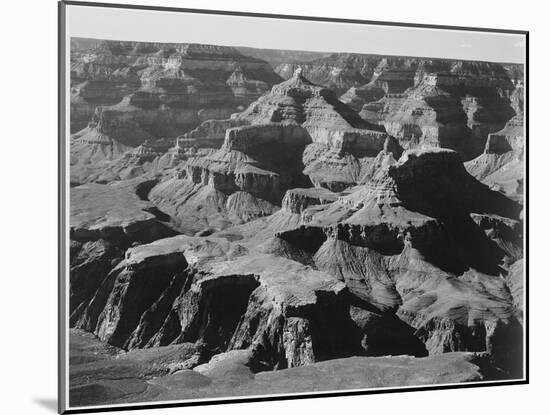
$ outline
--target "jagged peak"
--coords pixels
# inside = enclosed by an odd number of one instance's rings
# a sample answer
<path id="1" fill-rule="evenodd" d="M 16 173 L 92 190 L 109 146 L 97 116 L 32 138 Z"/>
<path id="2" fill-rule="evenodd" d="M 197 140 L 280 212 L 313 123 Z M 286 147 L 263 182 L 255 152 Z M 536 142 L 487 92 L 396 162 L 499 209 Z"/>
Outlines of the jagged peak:
<path id="1" fill-rule="evenodd" d="M 308 98 L 315 96 L 324 96 L 322 97 L 334 96 L 334 94 L 331 90 L 315 84 L 308 80 L 303 74 L 303 69 L 299 66 L 294 72 L 293 76 L 287 80 L 272 87 L 272 93 L 278 95 L 301 96 L 301 97 Z"/>

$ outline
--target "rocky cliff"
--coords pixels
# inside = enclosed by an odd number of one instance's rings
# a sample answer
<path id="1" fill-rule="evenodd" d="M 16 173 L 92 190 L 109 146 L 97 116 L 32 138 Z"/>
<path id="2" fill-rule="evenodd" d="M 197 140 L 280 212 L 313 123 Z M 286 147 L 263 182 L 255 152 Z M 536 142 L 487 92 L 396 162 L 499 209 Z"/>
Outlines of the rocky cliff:
<path id="1" fill-rule="evenodd" d="M 384 125 L 388 133 L 399 139 L 401 145 L 406 148 L 412 148 L 424 145 L 450 148 L 460 152 L 467 161 L 481 153 L 489 134 L 500 130 L 514 116 L 514 112 L 511 96 L 514 86 L 503 67 L 495 64 L 481 63 L 475 65 L 462 62 L 441 62 L 437 64 L 425 62 L 419 62 L 413 79 L 409 78 L 412 72 L 407 73 L 409 85 L 407 89 L 402 89 L 405 76 L 401 73 L 396 74 L 399 81 L 393 92 L 385 92 L 383 88 L 375 88 L 378 80 L 368 84 L 362 88 L 365 103 L 360 113 L 365 119 Z M 361 95 L 348 92 L 342 99 L 352 101 L 357 106 L 361 105 Z M 378 95 L 372 96 L 372 91 L 379 91 Z M 371 92 L 369 96 L 366 91 Z"/>
<path id="2" fill-rule="evenodd" d="M 342 94 L 340 100 L 359 112 L 364 119 L 384 126 L 389 134 L 399 139 L 402 146 L 406 148 L 435 145 L 453 149 L 461 153 L 467 161 L 482 154 L 488 134 L 499 132 L 515 114 L 520 114 L 516 109 L 517 94 L 515 85 L 522 82 L 522 65 L 504 65 L 493 63 L 407 57 L 387 57 L 374 55 L 333 54 L 314 60 L 279 65 L 276 70 L 283 78 L 289 78 L 296 68 L 301 68 L 309 79 L 316 83 L 330 88 Z"/>
<path id="3" fill-rule="evenodd" d="M 356 55 L 313 57 L 308 68 L 289 54 L 295 72 L 281 83 L 259 77 L 266 63 L 227 48 L 102 42 L 77 46 L 81 64 L 91 52 L 136 68 L 140 85 L 113 105 L 97 107 L 88 127 L 74 135 L 71 142 L 70 291 L 70 320 L 78 364 L 71 373 L 71 400 L 86 404 L 108 401 L 193 397 L 220 394 L 295 390 L 297 381 L 308 392 L 316 381 L 320 388 L 382 386 L 520 378 L 522 374 L 524 320 L 523 193 L 525 138 L 523 132 L 523 86 L 518 68 L 510 65 Z M 205 107 L 204 121 L 183 129 L 187 115 Z M 358 81 L 341 98 L 325 84 L 343 85 Z M 112 73 L 96 64 L 92 55 L 90 73 Z M 228 99 L 231 103 L 231 115 L 218 111 Z M 220 106 L 208 106 L 210 91 Z M 318 379 L 319 373 L 330 373 L 329 380 Z M 305 75 L 319 76 L 322 86 Z M 351 67 L 338 73 L 338 64 Z"/>
<path id="4" fill-rule="evenodd" d="M 141 181 L 130 181 L 113 185 L 89 184 L 72 188 L 70 194 L 71 215 L 70 220 L 70 297 L 69 304 L 71 325 L 79 319 L 84 309 L 93 298 L 97 290 L 110 271 L 124 256 L 124 251 L 133 244 L 146 243 L 178 234 L 168 225 L 169 219 L 153 205 L 139 197 L 152 183 Z"/>
<path id="5" fill-rule="evenodd" d="M 136 402 L 169 401 L 173 400 L 235 396 L 255 396 L 264 394 L 268 391 L 281 394 L 306 393 L 313 391 L 329 391 L 367 388 L 384 386 L 409 386 L 446 384 L 487 380 L 491 377 L 486 371 L 487 358 L 484 354 L 468 353 L 451 353 L 423 358 L 413 358 L 409 356 L 391 357 L 355 357 L 325 361 L 305 366 L 273 371 L 260 371 L 254 366 L 255 355 L 246 350 L 237 350 L 216 355 L 207 363 L 197 366 L 193 369 L 181 365 L 182 359 L 191 360 L 198 355 L 189 343 L 126 352 L 112 346 L 106 346 L 88 333 L 71 329 L 71 369 L 69 398 L 72 406 Z"/>
<path id="6" fill-rule="evenodd" d="M 522 256 L 522 230 L 519 218 L 521 206 L 478 182 L 467 173 L 456 153 L 445 150 L 405 152 L 400 159 L 382 168 L 374 178 L 331 203 L 320 201 L 301 210 L 298 204 L 256 226 L 267 229 L 273 226 L 281 229 L 282 215 L 287 215 L 287 228 L 276 235 L 290 245 L 285 251 L 303 252 L 300 261 L 312 264 L 345 282 L 350 293 L 351 317 L 364 334 L 361 343 L 367 353 L 389 352 L 397 344 L 404 348 L 394 352 L 416 354 L 426 353 L 434 354 L 457 350 L 490 351 L 493 360 L 501 365 L 514 354 L 521 353 L 521 322 L 517 317 L 517 298 L 510 295 L 510 287 L 519 296 L 521 289 L 517 284 L 517 267 L 509 267 Z M 513 275 L 511 287 L 502 279 L 502 275 Z M 518 361 L 514 360 L 506 370 L 516 371 Z M 243 229 L 246 235 L 255 226 L 252 222 Z M 289 194 L 287 204 L 297 197 Z M 508 338 L 506 346 L 499 342 Z M 296 216 L 294 223 L 288 216 Z"/>
<path id="7" fill-rule="evenodd" d="M 235 109 L 242 101 L 246 104 L 259 95 L 280 79 L 265 61 L 242 55 L 235 48 L 193 44 L 170 44 L 133 42 L 101 41 L 86 51 L 76 46 L 71 61 L 71 83 L 74 87 L 72 99 L 76 106 L 87 104 L 92 108 L 108 105 L 121 101 L 123 97 L 141 90 L 146 92 L 132 98 L 131 103 L 143 108 L 155 108 L 162 104 L 173 107 L 195 108 L 195 118 L 201 117 L 197 112 L 203 110 L 202 119 L 215 118 L 206 115 L 209 111 Z M 72 124 L 76 128 L 81 124 L 74 118 Z"/>
<path id="8" fill-rule="evenodd" d="M 110 254 L 108 242 L 114 238 L 137 239 L 116 232 L 113 224 L 91 226 L 74 210 L 74 241 L 89 241 L 93 244 L 75 247 L 73 262 L 80 268 L 83 255 L 103 272 L 91 289 L 74 285 L 74 297 L 82 301 L 73 309 L 73 325 L 95 333 L 100 339 L 126 349 L 188 343 L 200 345 L 200 358 L 194 357 L 191 366 L 208 360 L 213 355 L 232 350 L 251 349 L 260 368 L 281 368 L 306 365 L 318 361 L 356 355 L 408 354 L 422 356 L 457 351 L 485 352 L 492 365 L 510 376 L 520 371 L 517 360 L 510 361 L 510 356 L 521 356 L 521 283 L 517 277 L 517 266 L 509 266 L 522 258 L 520 205 L 480 183 L 466 172 L 457 152 L 435 149 L 428 151 L 408 151 L 392 163 L 385 163 L 367 182 L 339 195 L 324 189 L 289 189 L 280 212 L 209 236 L 176 236 L 169 239 L 145 230 L 137 233 L 158 241 Z"/>
<path id="9" fill-rule="evenodd" d="M 519 199 L 523 198 L 525 139 L 524 135 L 523 92 L 523 84 L 519 82 L 511 95 L 511 103 L 516 115 L 508 121 L 502 130 L 489 134 L 483 153 L 476 158 L 466 163 L 467 170 L 474 176 L 494 189 L 505 193 L 514 198 Z"/>
<path id="10" fill-rule="evenodd" d="M 328 56 L 304 62 L 294 62 L 282 63 L 276 67 L 275 71 L 283 78 L 287 79 L 291 78 L 296 69 L 300 68 L 305 76 L 313 82 L 333 90 L 338 93 L 342 93 L 351 87 L 363 85 L 370 81 L 381 57 L 374 55 L 348 54 L 342 53 L 333 53 Z"/>
<path id="11" fill-rule="evenodd" d="M 76 50 L 72 57 L 71 70 L 71 132 L 86 127 L 73 138 L 79 144 L 72 147 L 71 154 L 74 159 L 85 159 L 87 153 L 94 151 L 84 143 L 98 141 L 96 137 L 101 137 L 101 150 L 95 152 L 96 157 L 115 158 L 121 154 L 111 149 L 119 146 L 136 147 L 146 140 L 177 136 L 195 127 L 205 120 L 227 117 L 262 94 L 280 79 L 265 61 L 245 56 L 234 48 L 192 44 L 154 44 L 135 42 L 102 41 L 87 52 Z"/>
<path id="12" fill-rule="evenodd" d="M 199 221 L 193 220 L 193 230 L 208 218 L 211 227 L 213 218 L 221 213 L 226 222 L 234 222 L 234 218 L 249 220 L 257 214 L 270 214 L 280 206 L 286 190 L 295 187 L 309 186 L 313 183 L 330 189 L 343 189 L 358 182 L 362 173 L 361 165 L 367 165 L 383 148 L 388 137 L 381 128 L 370 124 L 361 119 L 355 111 L 340 102 L 332 91 L 312 83 L 303 76 L 301 70 L 297 70 L 294 77 L 273 87 L 271 91 L 263 95 L 242 112 L 225 121 L 220 121 L 213 124 L 225 126 L 242 125 L 226 129 L 224 142 L 219 150 L 187 158 L 180 168 L 178 175 L 153 189 L 151 197 L 162 209 L 189 223 L 189 214 L 204 206 L 206 198 L 214 200 L 221 212 L 217 213 L 202 208 Z M 214 136 L 218 130 L 210 123 L 208 128 L 204 124 L 186 137 L 204 133 L 203 139 Z M 250 206 L 230 200 L 234 194 L 239 194 L 241 203 L 247 200 Z"/>

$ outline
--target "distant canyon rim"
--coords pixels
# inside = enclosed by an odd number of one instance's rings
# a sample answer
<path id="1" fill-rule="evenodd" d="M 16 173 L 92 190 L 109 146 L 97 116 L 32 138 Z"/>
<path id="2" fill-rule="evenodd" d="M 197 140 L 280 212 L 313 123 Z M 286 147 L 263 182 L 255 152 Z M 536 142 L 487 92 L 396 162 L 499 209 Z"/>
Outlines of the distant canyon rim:
<path id="1" fill-rule="evenodd" d="M 455 383 L 523 378 L 524 90 L 522 64 L 360 54 L 303 52 L 191 44 L 166 44 L 72 38 L 70 65 L 70 313 L 69 401 L 74 406 Z"/>

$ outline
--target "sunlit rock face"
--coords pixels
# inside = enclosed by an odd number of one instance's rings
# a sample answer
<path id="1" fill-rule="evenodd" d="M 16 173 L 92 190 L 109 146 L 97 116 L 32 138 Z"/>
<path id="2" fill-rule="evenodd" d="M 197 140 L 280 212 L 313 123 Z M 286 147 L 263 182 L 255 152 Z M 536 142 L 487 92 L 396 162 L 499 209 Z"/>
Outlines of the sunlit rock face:
<path id="1" fill-rule="evenodd" d="M 505 126 L 499 131 L 489 134 L 483 153 L 476 158 L 466 163 L 467 170 L 479 180 L 496 190 L 503 192 L 513 198 L 522 200 L 524 189 L 524 172 L 525 168 L 524 161 L 525 144 L 524 129 L 524 118 L 523 109 L 524 105 L 523 82 L 517 82 L 515 88 L 510 97 L 515 113 L 514 117 L 507 121 Z"/>
<path id="2" fill-rule="evenodd" d="M 97 105 L 86 126 L 71 139 L 70 268 L 70 319 L 76 355 L 84 362 L 71 372 L 74 402 L 97 403 L 93 399 L 177 399 L 205 394 L 260 393 L 307 388 L 395 386 L 519 378 L 522 374 L 524 310 L 524 138 L 522 68 L 515 65 L 403 57 L 236 49 L 199 45 L 165 45 L 122 42 L 99 42 L 79 46 L 73 60 L 76 77 L 100 77 L 113 86 L 102 96 L 101 83 L 75 86 L 75 96 L 111 100 Z M 136 390 L 119 389 L 121 369 Z M 74 116 L 84 116 L 84 106 Z"/>
<path id="3" fill-rule="evenodd" d="M 458 154 L 449 150 L 434 149 L 409 151 L 382 168 L 365 184 L 356 187 L 332 202 L 309 198 L 310 205 L 300 209 L 296 202 L 289 204 L 298 197 L 288 192 L 284 215 L 296 217 L 296 223 L 277 235 L 296 249 L 306 252 L 304 263 L 311 259 L 315 265 L 345 282 L 356 304 L 352 316 L 362 325 L 365 335 L 362 344 L 370 354 L 393 343 L 374 328 L 388 324 L 396 330 L 400 323 L 407 323 L 400 330 L 404 342 L 411 348 L 409 352 L 434 354 L 457 350 L 489 350 L 501 364 L 513 353 L 521 353 L 521 312 L 516 308 L 522 291 L 516 284 L 519 265 L 509 266 L 522 258 L 521 205 L 488 188 L 467 173 Z M 503 337 L 511 340 L 505 348 L 500 342 Z M 510 274 L 510 284 L 499 276 Z"/>
<path id="4" fill-rule="evenodd" d="M 364 119 L 384 126 L 389 134 L 399 139 L 401 145 L 405 148 L 416 148 L 420 146 L 439 146 L 456 150 L 468 161 L 482 154 L 488 135 L 501 130 L 516 111 L 516 85 L 522 82 L 522 66 L 518 65 L 404 57 L 388 57 L 372 55 L 334 54 L 310 61 L 278 65 L 277 72 L 284 78 L 290 78 L 295 68 L 301 68 L 307 78 L 316 83 L 328 87 L 342 95 L 338 98 L 360 114 Z"/>
<path id="5" fill-rule="evenodd" d="M 94 332 L 100 339 L 126 349 L 193 343 L 200 344 L 202 353 L 195 366 L 222 352 L 249 349 L 264 368 L 282 368 L 307 365 L 324 360 L 362 354 L 373 356 L 407 354 L 419 357 L 457 351 L 484 352 L 490 364 L 511 375 L 520 369 L 508 357 L 521 355 L 522 329 L 521 281 L 517 276 L 521 269 L 522 247 L 520 204 L 489 188 L 467 173 L 456 151 L 437 149 L 405 151 L 397 160 L 385 149 L 392 162 L 383 163 L 368 180 L 341 194 L 322 188 L 288 189 L 280 211 L 210 235 L 168 237 L 160 235 L 147 215 L 130 205 L 113 214 L 111 222 L 98 226 L 91 216 L 74 209 L 74 257 L 75 275 L 84 275 L 89 266 L 102 271 L 105 279 L 93 283 L 96 290 L 75 283 L 73 325 Z M 96 197 L 123 195 L 130 201 L 132 187 L 94 187 Z M 117 237 L 130 241 L 145 237 L 152 242 L 131 247 L 124 252 L 108 250 Z M 117 223 L 125 208 L 134 216 L 136 225 Z M 98 200 L 97 215 L 109 208 Z M 111 230 L 115 226 L 124 226 L 119 234 Z M 236 190 L 231 197 L 250 192 Z M 213 183 L 202 186 L 217 188 L 216 178 Z M 85 195 L 85 185 L 77 190 Z"/>
<path id="6" fill-rule="evenodd" d="M 242 112 L 225 121 L 218 122 L 222 129 L 226 126 L 224 141 L 220 149 L 188 158 L 182 165 L 177 178 L 170 179 L 171 185 L 161 183 L 152 192 L 152 197 L 167 210 L 178 216 L 177 211 L 187 212 L 190 204 L 204 206 L 203 197 L 215 197 L 218 207 L 222 207 L 221 215 L 240 216 L 227 211 L 234 206 L 228 199 L 234 192 L 243 192 L 249 195 L 251 214 L 270 214 L 280 206 L 286 191 L 294 187 L 322 186 L 330 190 L 341 190 L 359 182 L 362 176 L 362 165 L 367 166 L 380 152 L 389 138 L 383 129 L 361 119 L 356 112 L 338 100 L 333 92 L 326 88 L 313 84 L 303 76 L 299 68 L 292 78 L 274 86 L 271 91 L 261 96 Z M 203 140 L 214 135 L 217 127 L 204 125 L 184 137 L 197 136 L 204 132 Z M 174 194 L 175 188 L 187 190 L 188 197 L 184 197 L 180 189 Z"/>
<path id="7" fill-rule="evenodd" d="M 192 44 L 160 44 L 133 42 L 102 41 L 94 48 L 85 52 L 74 52 L 71 65 L 71 131 L 75 133 L 71 155 L 76 164 L 86 164 L 92 153 L 95 159 L 114 160 L 129 147 L 135 147 L 147 140 L 178 136 L 194 128 L 204 121 L 212 119 L 223 119 L 258 97 L 280 79 L 265 61 L 245 56 L 234 48 Z"/>
<path id="8" fill-rule="evenodd" d="M 425 146 L 436 146 L 453 149 L 459 152 L 465 160 L 469 160 L 481 154 L 489 134 L 499 131 L 515 113 L 512 96 L 515 86 L 502 65 L 480 62 L 433 61 L 419 61 L 416 66 L 416 71 L 411 85 L 403 91 L 402 86 L 406 77 L 403 73 L 393 74 L 400 81 L 390 80 L 388 84 L 397 84 L 392 92 L 386 92 L 383 97 L 365 102 L 360 114 L 367 120 L 384 125 L 389 134 L 397 138 L 404 148 L 415 148 Z M 355 105 L 359 106 L 357 94 L 349 94 L 348 99 L 355 100 Z M 376 81 L 363 88 L 370 91 L 376 85 Z"/>

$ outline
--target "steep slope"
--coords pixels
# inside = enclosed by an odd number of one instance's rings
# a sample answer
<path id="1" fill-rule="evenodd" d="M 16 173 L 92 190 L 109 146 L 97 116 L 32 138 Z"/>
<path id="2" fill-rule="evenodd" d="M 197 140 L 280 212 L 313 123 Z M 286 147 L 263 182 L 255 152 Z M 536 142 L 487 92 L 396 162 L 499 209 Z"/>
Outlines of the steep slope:
<path id="1" fill-rule="evenodd" d="M 503 192 L 511 197 L 522 200 L 523 196 L 524 168 L 524 149 L 525 145 L 523 116 L 523 84 L 519 83 L 511 96 L 512 106 L 517 114 L 507 122 L 503 129 L 495 133 L 489 134 L 483 154 L 466 163 L 467 170 L 474 176 L 494 189 Z"/>
<path id="2" fill-rule="evenodd" d="M 293 78 L 275 86 L 246 109 L 226 122 L 230 125 L 241 124 L 241 126 L 226 129 L 223 147 L 218 150 L 187 158 L 179 168 L 178 175 L 154 188 L 151 193 L 151 198 L 162 209 L 178 218 L 194 232 L 206 227 L 220 228 L 237 219 L 247 221 L 256 216 L 273 213 L 280 204 L 286 190 L 293 187 L 310 187 L 312 182 L 328 188 L 344 188 L 356 183 L 361 175 L 361 165 L 374 158 L 383 147 L 387 136 L 380 129 L 365 122 L 352 110 L 337 100 L 333 92 L 313 84 L 303 77 L 301 71 L 297 71 Z"/>
<path id="3" fill-rule="evenodd" d="M 384 97 L 398 96 L 414 85 L 415 81 L 416 73 L 420 64 L 420 59 L 414 59 L 382 58 L 378 63 L 369 82 L 363 85 L 350 88 L 339 99 L 357 111 L 361 111 L 364 105 L 370 102 L 377 101 Z"/>
<path id="4" fill-rule="evenodd" d="M 171 167 L 172 156 L 170 152 L 172 143 L 168 140 L 147 140 L 142 144 L 134 148 L 121 145 L 114 141 L 104 140 L 93 144 L 85 139 L 74 138 L 72 146 L 76 153 L 80 151 L 79 158 L 73 156 L 70 172 L 71 184 L 76 185 L 88 182 L 107 183 L 139 177 L 143 179 L 152 179 L 163 174 L 164 170 Z"/>
<path id="5" fill-rule="evenodd" d="M 265 61 L 245 56 L 234 48 L 192 44 L 159 44 L 132 42 L 102 41 L 97 47 L 87 52 L 75 52 L 71 65 L 71 131 L 86 126 L 74 139 L 75 143 L 70 152 L 73 159 L 87 159 L 86 155 L 93 151 L 96 159 L 102 157 L 113 159 L 120 154 L 109 150 L 119 146 L 136 147 L 148 139 L 157 139 L 163 137 L 174 137 L 191 129 L 207 119 L 225 118 L 259 96 L 280 79 Z M 100 143 L 91 150 L 85 143 Z"/>
<path id="6" fill-rule="evenodd" d="M 342 96 L 307 79 L 302 62 L 291 62 L 297 69 L 285 81 L 272 85 L 249 69 L 266 63 L 217 47 L 147 44 L 109 43 L 108 52 L 139 69 L 140 86 L 113 106 L 98 108 L 90 126 L 74 136 L 71 144 L 70 325 L 94 334 L 91 346 L 78 336 L 77 367 L 71 373 L 73 402 L 106 401 L 194 397 L 209 393 L 259 393 L 270 388 L 284 392 L 300 389 L 383 386 L 518 378 L 522 375 L 524 286 L 523 235 L 523 91 L 520 68 L 510 65 L 412 58 L 334 55 L 314 60 L 309 70 L 325 83 L 343 85 L 363 76 L 370 78 Z M 223 80 L 221 107 L 227 97 L 238 111 L 179 131 L 174 119 L 202 106 L 205 90 Z M 76 43 L 81 58 L 104 46 Z M 170 137 L 158 138 L 163 128 Z"/>
<path id="7" fill-rule="evenodd" d="M 275 71 L 284 79 L 290 79 L 298 68 L 302 70 L 305 77 L 306 77 L 316 84 L 322 85 L 338 93 L 342 93 L 351 87 L 363 85 L 370 81 L 378 64 L 380 57 L 376 55 L 367 55 L 343 53 L 333 53 L 328 56 L 313 60 L 304 62 L 291 62 L 283 63 L 276 67 Z"/>
<path id="8" fill-rule="evenodd" d="M 205 237 L 178 236 L 131 248 L 109 270 L 91 298 L 88 294 L 72 320 L 76 327 L 87 329 L 111 344 L 128 349 L 186 343 L 201 345 L 201 357 L 194 364 L 208 360 L 213 354 L 249 348 L 265 368 L 284 368 L 357 354 L 371 355 L 406 354 L 421 356 L 457 351 L 487 352 L 489 364 L 506 376 L 517 376 L 521 368 L 521 282 L 515 262 L 522 259 L 520 205 L 480 183 L 466 172 L 458 154 L 449 150 L 435 149 L 427 151 L 407 151 L 397 160 L 384 163 L 366 182 L 338 195 L 323 188 L 288 190 L 283 209 L 275 214 Z M 94 248 L 100 265 L 109 257 L 105 245 Z M 382 155 L 391 160 L 391 152 Z"/>
<path id="9" fill-rule="evenodd" d="M 338 53 L 314 60 L 284 64 L 279 65 L 276 70 L 283 78 L 290 78 L 295 68 L 301 68 L 306 76 L 315 83 L 328 87 L 342 94 L 340 100 L 361 114 L 364 119 L 384 126 L 389 134 L 399 139 L 401 145 L 405 148 L 436 145 L 459 151 L 468 161 L 482 153 L 488 134 L 500 131 L 513 116 L 515 84 L 522 79 L 522 65 L 409 57 L 351 54 Z"/>
<path id="10" fill-rule="evenodd" d="M 138 181 L 131 181 L 111 185 L 89 184 L 72 188 L 70 194 L 70 240 L 70 320 L 72 324 L 79 318 L 105 277 L 116 264 L 121 261 L 127 248 L 136 243 L 146 243 L 178 234 L 168 224 L 165 217 L 150 203 L 139 198 L 140 189 L 149 183 Z"/>
<path id="11" fill-rule="evenodd" d="M 364 184 L 351 189 L 332 203 L 308 198 L 310 204 L 303 208 L 296 196 L 291 196 L 294 208 L 288 208 L 268 218 L 224 231 L 234 237 L 266 239 L 270 233 L 286 244 L 284 249 L 273 249 L 273 242 L 266 249 L 279 255 L 292 257 L 299 262 L 310 264 L 344 281 L 349 289 L 352 319 L 364 333 L 362 345 L 368 354 L 388 353 L 396 343 L 400 345 L 399 353 L 422 354 L 422 348 L 431 354 L 460 350 L 489 351 L 496 365 L 509 373 L 517 373 L 520 367 L 522 322 L 517 316 L 518 299 L 509 292 L 520 293 L 522 283 L 517 270 L 509 266 L 522 257 L 522 228 L 519 219 L 522 206 L 478 182 L 466 172 L 457 153 L 448 150 L 434 149 L 427 151 L 406 151 L 399 160 L 388 161 Z M 513 289 L 501 276 L 512 275 Z"/>
<path id="12" fill-rule="evenodd" d="M 458 151 L 468 161 L 481 153 L 489 134 L 500 130 L 515 115 L 511 96 L 514 86 L 505 69 L 500 65 L 481 62 L 477 63 L 457 61 L 420 61 L 416 62 L 414 80 L 410 77 L 412 72 L 385 72 L 376 80 L 360 89 L 360 93 L 349 92 L 343 96 L 344 101 L 352 101 L 357 108 L 366 96 L 363 107 L 360 113 L 363 118 L 385 126 L 388 133 L 397 138 L 403 148 L 415 148 L 425 146 L 438 146 Z M 385 76 L 398 78 L 385 83 L 385 88 L 376 86 Z M 408 74 L 409 88 L 405 89 L 404 74 Z M 394 85 L 393 92 L 390 92 L 390 85 Z"/>

